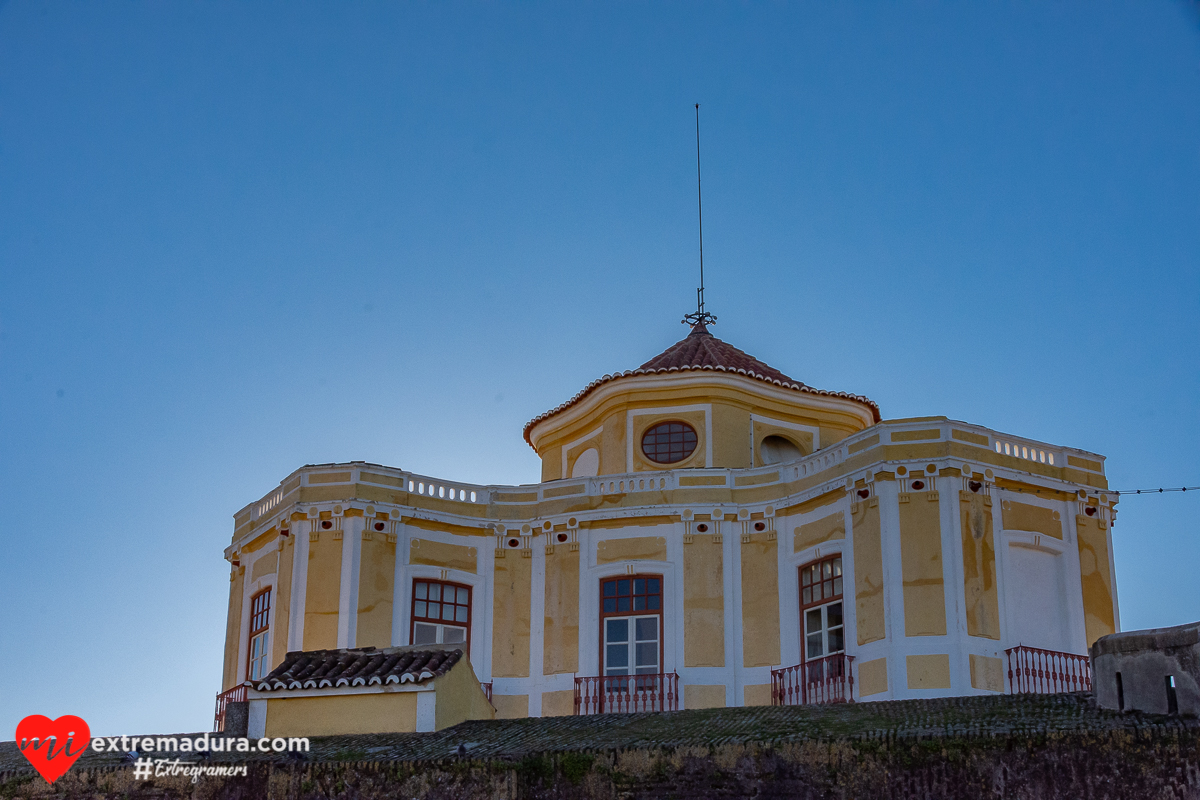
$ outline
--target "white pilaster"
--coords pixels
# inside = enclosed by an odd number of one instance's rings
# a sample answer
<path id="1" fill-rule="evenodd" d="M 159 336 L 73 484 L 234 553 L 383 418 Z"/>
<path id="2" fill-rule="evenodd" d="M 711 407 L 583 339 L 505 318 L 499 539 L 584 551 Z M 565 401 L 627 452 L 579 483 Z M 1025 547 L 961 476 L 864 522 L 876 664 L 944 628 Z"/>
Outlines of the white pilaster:
<path id="1" fill-rule="evenodd" d="M 291 523 L 291 534 L 294 539 L 293 552 L 293 564 L 289 622 L 287 634 L 288 652 L 303 650 L 303 638 L 309 545 L 309 536 L 312 523 L 306 519 Z"/>
<path id="2" fill-rule="evenodd" d="M 887 665 L 889 694 L 892 698 L 908 697 L 905 653 L 907 648 L 903 647 L 905 636 L 902 563 L 898 501 L 899 485 L 895 480 L 881 480 L 874 483 L 874 496 L 878 501 L 883 569 L 885 614 L 885 640 L 889 644 Z"/>
<path id="3" fill-rule="evenodd" d="M 433 689 L 417 692 L 416 732 L 433 732 L 436 727 L 435 707 L 436 697 L 436 692 Z"/>
<path id="4" fill-rule="evenodd" d="M 396 524 L 395 529 L 397 537 L 393 587 L 393 614 L 391 644 L 395 646 L 409 645 L 409 609 L 408 605 L 411 595 L 411 588 L 407 582 L 407 562 L 409 550 L 409 534 L 406 525 L 401 521 Z"/>
<path id="5" fill-rule="evenodd" d="M 360 516 L 344 518 L 342 522 L 343 535 L 341 573 L 339 587 L 339 605 L 337 639 L 337 648 L 348 648 L 354 646 L 357 616 L 358 580 L 358 562 L 361 551 L 361 538 L 364 527 L 364 518 Z"/>
<path id="6" fill-rule="evenodd" d="M 541 704 L 542 692 L 546 689 L 544 672 L 545 586 L 547 561 L 544 546 L 549 537 L 541 537 L 535 529 L 530 536 L 529 540 L 532 550 L 530 601 L 530 645 L 529 659 L 530 691 L 528 700 L 529 714 L 532 718 L 541 716 Z"/>
<path id="7" fill-rule="evenodd" d="M 967 635 L 960 504 L 959 494 L 963 480 L 958 476 L 927 476 L 926 480 L 938 493 L 944 589 L 944 598 L 951 669 L 951 686 L 959 694 L 969 694 L 975 691 L 971 688 L 969 659 L 970 641 Z"/>
<path id="8" fill-rule="evenodd" d="M 723 562 L 726 566 L 723 577 L 723 582 L 728 602 L 725 603 L 725 661 L 728 678 L 726 703 L 740 704 L 743 697 L 743 672 L 744 666 L 742 589 L 741 572 L 741 555 L 740 524 L 735 520 L 731 522 L 713 520 L 714 532 L 721 534 Z"/>
<path id="9" fill-rule="evenodd" d="M 1070 641 L 1067 647 L 1074 653 L 1087 654 L 1086 613 L 1083 602 L 1083 589 L 1078 540 L 1077 515 L 1083 513 L 1084 504 L 1076 498 L 1060 503 L 1063 526 L 1064 547 L 1063 562 L 1063 584 L 1066 596 L 1064 605 L 1067 610 L 1070 634 Z M 1111 536 L 1109 546 L 1111 559 Z"/>

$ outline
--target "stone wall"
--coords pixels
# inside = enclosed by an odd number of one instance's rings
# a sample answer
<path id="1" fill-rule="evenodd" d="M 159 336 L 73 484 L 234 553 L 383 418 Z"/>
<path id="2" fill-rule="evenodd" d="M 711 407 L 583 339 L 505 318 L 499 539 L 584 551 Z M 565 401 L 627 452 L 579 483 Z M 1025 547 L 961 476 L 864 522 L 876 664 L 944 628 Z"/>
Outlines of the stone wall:
<path id="1" fill-rule="evenodd" d="M 1102 637 L 1092 645 L 1091 651 L 1096 699 L 1101 707 L 1123 711 L 1133 710 L 1159 714 L 1200 714 L 1200 622 L 1175 627 L 1124 632 Z"/>
<path id="2" fill-rule="evenodd" d="M 510 799 L 635 798 L 754 798 L 942 800 L 1009 798 L 1024 800 L 1136 800 L 1140 798 L 1200 800 L 1200 719 L 1185 715 L 1118 714 L 1098 708 L 1089 694 L 972 697 L 825 706 L 716 709 L 664 713 L 467 722 L 435 733 L 345 736 L 314 738 L 309 754 L 213 754 L 206 763 L 245 764 L 246 777 L 202 780 L 194 786 L 182 777 L 134 781 L 133 768 L 116 753 L 87 753 L 52 787 L 32 771 L 12 742 L 0 743 L 0 800 L 10 798 L 256 800 Z"/>
<path id="3" fill-rule="evenodd" d="M 1093 734 L 1052 734 L 1028 738 L 1003 737 L 898 739 L 790 743 L 776 746 L 736 744 L 672 749 L 632 749 L 615 752 L 533 755 L 516 761 L 457 759 L 421 764 L 396 762 L 252 763 L 247 778 L 202 781 L 194 786 L 184 779 L 133 781 L 132 767 L 70 772 L 52 787 L 36 776 L 16 776 L 0 782 L 0 798 L 156 798 L 322 800 L 328 798 L 370 800 L 401 797 L 440 800 L 544 798 L 698 798 L 892 798 L 896 800 L 976 800 L 980 798 L 1020 798 L 1024 800 L 1129 800 L 1139 798 L 1200 799 L 1200 731 L 1166 730 Z"/>

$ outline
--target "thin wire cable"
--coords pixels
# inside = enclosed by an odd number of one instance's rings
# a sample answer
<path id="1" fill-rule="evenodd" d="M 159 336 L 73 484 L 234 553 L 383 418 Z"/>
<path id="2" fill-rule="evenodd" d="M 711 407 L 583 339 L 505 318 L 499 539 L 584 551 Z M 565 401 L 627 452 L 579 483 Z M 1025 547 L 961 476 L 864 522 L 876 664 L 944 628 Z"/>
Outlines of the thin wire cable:
<path id="1" fill-rule="evenodd" d="M 1102 494 L 1109 495 L 1141 495 L 1160 494 L 1172 492 L 1200 491 L 1200 486 L 1187 487 L 1159 488 L 1127 490 L 1093 489 L 1086 493 L 1097 497 Z M 1018 488 L 1006 488 L 1005 491 L 1015 491 L 1019 493 L 1041 493 L 1040 488 L 1032 491 L 1017 487 Z M 1064 491 L 1053 489 L 1046 487 L 1047 493 Z"/>

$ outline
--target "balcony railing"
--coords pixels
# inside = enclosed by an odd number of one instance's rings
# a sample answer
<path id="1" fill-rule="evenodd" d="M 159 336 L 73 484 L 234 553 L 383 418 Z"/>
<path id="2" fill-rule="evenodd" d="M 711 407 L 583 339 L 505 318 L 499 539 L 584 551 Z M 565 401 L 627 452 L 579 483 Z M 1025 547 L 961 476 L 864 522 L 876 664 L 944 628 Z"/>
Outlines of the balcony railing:
<path id="1" fill-rule="evenodd" d="M 486 683 L 481 683 L 480 685 L 483 692 L 485 696 L 490 704 L 492 701 L 493 682 L 488 682 Z"/>
<path id="2" fill-rule="evenodd" d="M 852 663 L 855 657 L 844 654 L 835 654 L 798 665 L 772 671 L 772 705 L 808 705 L 853 702 L 853 683 Z"/>
<path id="3" fill-rule="evenodd" d="M 224 692 L 220 693 L 216 696 L 216 704 L 214 724 L 214 732 L 223 732 L 225 727 L 225 716 L 227 705 L 231 702 L 245 702 L 247 699 L 247 684 L 240 684 Z"/>
<path id="4" fill-rule="evenodd" d="M 1092 691 L 1092 677 L 1090 659 L 1086 656 L 1022 646 L 1007 649 L 1009 688 L 1010 693 L 1032 693 L 1047 694 L 1088 691 Z"/>
<path id="5" fill-rule="evenodd" d="M 678 675 L 672 672 L 631 676 L 575 677 L 574 710 L 575 715 L 590 715 L 608 713 L 628 713 L 646 711 L 671 711 L 679 709 Z"/>

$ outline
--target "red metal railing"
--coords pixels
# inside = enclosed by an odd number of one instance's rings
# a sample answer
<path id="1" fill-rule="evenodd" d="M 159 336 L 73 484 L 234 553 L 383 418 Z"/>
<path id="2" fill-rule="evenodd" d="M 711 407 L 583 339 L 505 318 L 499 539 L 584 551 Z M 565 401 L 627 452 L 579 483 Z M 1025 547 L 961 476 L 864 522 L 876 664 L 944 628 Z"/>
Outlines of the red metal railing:
<path id="1" fill-rule="evenodd" d="M 673 672 L 631 676 L 575 677 L 574 710 L 575 715 L 589 715 L 607 713 L 627 713 L 645 711 L 658 711 L 679 710 L 678 675 Z"/>
<path id="2" fill-rule="evenodd" d="M 487 700 L 490 704 L 492 702 L 492 698 L 493 682 L 488 682 L 486 683 L 481 683 L 480 685 Z"/>
<path id="3" fill-rule="evenodd" d="M 772 705 L 802 705 L 853 702 L 853 683 L 852 664 L 854 657 L 843 654 L 835 654 L 798 665 L 772 671 Z"/>
<path id="4" fill-rule="evenodd" d="M 243 702 L 247 700 L 247 688 L 248 684 L 242 684 L 233 687 L 225 692 L 219 693 L 216 697 L 216 705 L 214 727 L 214 732 L 223 732 L 225 723 L 225 714 L 228 703 L 233 702 Z"/>
<path id="5" fill-rule="evenodd" d="M 1092 691 L 1092 679 L 1090 659 L 1086 656 L 1022 646 L 1007 649 L 1009 687 L 1010 693 L 1034 693 L 1047 694 L 1086 691 Z"/>

